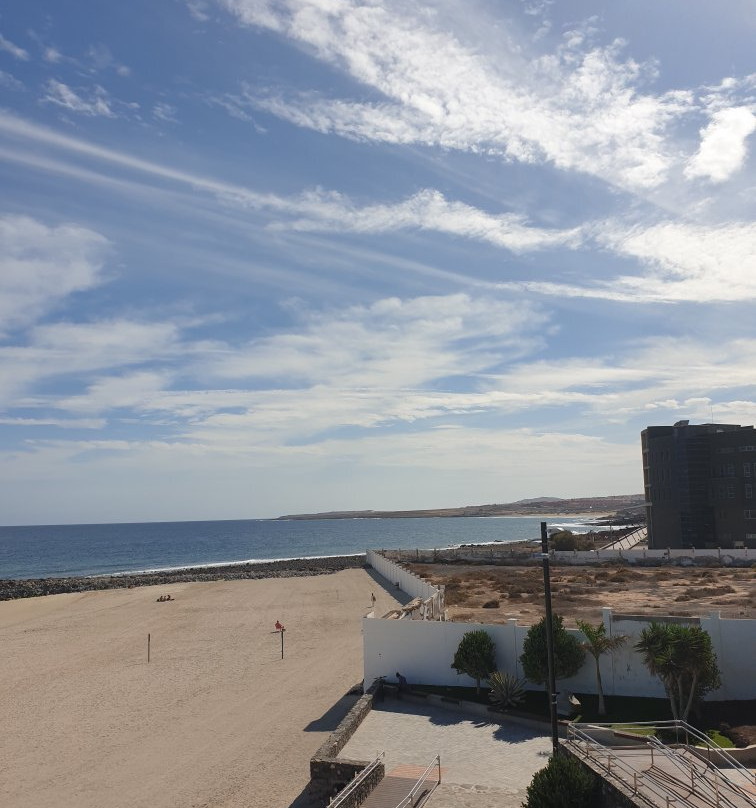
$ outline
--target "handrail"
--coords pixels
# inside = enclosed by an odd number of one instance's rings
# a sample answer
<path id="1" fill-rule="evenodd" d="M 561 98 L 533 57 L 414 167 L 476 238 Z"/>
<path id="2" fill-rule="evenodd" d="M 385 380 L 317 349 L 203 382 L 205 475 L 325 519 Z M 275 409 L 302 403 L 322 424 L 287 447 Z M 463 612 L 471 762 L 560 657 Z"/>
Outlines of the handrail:
<path id="1" fill-rule="evenodd" d="M 642 541 L 647 538 L 647 526 L 641 525 L 623 536 L 610 542 L 598 549 L 601 550 L 607 550 L 616 549 L 623 550 L 630 549 Z M 640 536 L 644 531 L 646 535 Z"/>
<path id="2" fill-rule="evenodd" d="M 702 743 L 709 751 L 714 753 L 724 760 L 728 765 L 746 779 L 750 785 L 752 780 L 756 784 L 756 776 L 735 759 L 731 754 L 714 742 L 707 736 L 691 725 L 684 721 L 673 719 L 653 722 L 637 722 L 623 723 L 622 727 L 635 727 L 633 726 L 681 730 L 685 732 L 687 736 L 691 736 Z M 577 726 L 583 727 L 613 728 L 616 724 L 606 723 L 582 723 Z M 684 743 L 683 746 L 690 747 L 689 743 Z M 651 736 L 647 736 L 650 741 Z"/>
<path id="3" fill-rule="evenodd" d="M 435 789 L 441 782 L 441 773 L 440 754 L 438 754 L 431 762 L 407 796 L 400 801 L 396 808 L 407 808 L 407 806 L 414 805 L 415 796 L 417 792 L 424 783 L 434 766 L 438 765 L 438 779 L 431 791 Z"/>
<path id="4" fill-rule="evenodd" d="M 661 754 L 672 764 L 673 768 L 685 775 L 684 781 L 694 792 L 713 800 L 717 806 L 735 806 L 725 792 L 729 788 L 748 804 L 756 808 L 756 802 L 744 787 L 729 778 L 717 782 L 718 770 L 711 762 L 710 755 L 708 762 L 696 755 L 704 767 L 703 771 L 686 758 L 677 754 L 654 735 L 642 738 L 652 750 L 652 769 L 640 775 L 637 771 L 623 762 L 619 756 L 612 757 L 611 749 L 590 736 L 586 729 L 613 729 L 614 725 L 607 723 L 569 724 L 570 733 L 576 745 L 581 748 L 579 740 L 585 745 L 584 753 L 592 759 L 590 751 L 607 758 L 607 765 L 598 757 L 595 762 L 611 774 L 617 776 L 617 769 L 630 776 L 636 795 L 648 803 L 653 803 L 639 791 L 638 778 L 643 780 L 642 787 L 665 798 L 670 792 L 663 782 L 665 775 L 660 771 L 653 772 L 653 750 Z M 631 728 L 635 726 L 682 730 L 691 736 L 704 742 L 710 753 L 716 753 L 751 784 L 751 774 L 728 753 L 686 722 L 672 720 L 657 722 L 634 722 L 623 725 Z M 713 771 L 714 784 L 706 776 L 704 771 Z M 685 743 L 678 744 L 688 750 L 697 748 Z"/>
<path id="5" fill-rule="evenodd" d="M 385 751 L 379 754 L 375 760 L 370 763 L 351 780 L 328 804 L 328 808 L 338 808 L 344 801 L 367 777 L 378 766 L 385 755 Z"/>

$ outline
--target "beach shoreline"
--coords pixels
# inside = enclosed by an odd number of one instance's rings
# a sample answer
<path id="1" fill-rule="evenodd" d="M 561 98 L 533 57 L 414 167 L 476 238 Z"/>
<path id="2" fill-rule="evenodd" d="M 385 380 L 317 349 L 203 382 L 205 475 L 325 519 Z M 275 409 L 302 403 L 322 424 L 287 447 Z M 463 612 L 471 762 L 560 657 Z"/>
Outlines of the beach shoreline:
<path id="1" fill-rule="evenodd" d="M 252 580 L 271 578 L 287 578 L 331 574 L 339 571 L 364 567 L 366 562 L 365 553 L 350 555 L 295 558 L 261 562 L 249 561 L 223 564 L 188 566 L 178 568 L 108 575 L 79 576 L 27 579 L 0 579 L 0 601 L 81 592 L 184 583 L 215 581 Z"/>

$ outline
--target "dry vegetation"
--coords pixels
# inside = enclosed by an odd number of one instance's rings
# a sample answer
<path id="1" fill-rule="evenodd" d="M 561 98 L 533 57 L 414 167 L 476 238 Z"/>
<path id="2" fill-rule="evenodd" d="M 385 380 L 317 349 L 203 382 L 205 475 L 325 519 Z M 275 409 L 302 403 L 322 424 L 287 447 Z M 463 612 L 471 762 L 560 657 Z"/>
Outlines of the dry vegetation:
<path id="1" fill-rule="evenodd" d="M 657 615 L 704 615 L 716 610 L 728 617 L 756 617 L 756 571 L 752 568 L 683 568 L 675 567 L 633 568 L 626 566 L 587 567 L 551 566 L 553 609 L 564 617 L 567 625 L 575 626 L 575 619 L 598 620 L 602 606 L 612 607 L 616 612 Z M 464 622 L 503 622 L 514 617 L 527 626 L 543 616 L 543 574 L 540 566 L 522 567 L 512 566 L 445 564 L 411 564 L 410 569 L 435 584 L 443 584 L 450 618 Z"/>

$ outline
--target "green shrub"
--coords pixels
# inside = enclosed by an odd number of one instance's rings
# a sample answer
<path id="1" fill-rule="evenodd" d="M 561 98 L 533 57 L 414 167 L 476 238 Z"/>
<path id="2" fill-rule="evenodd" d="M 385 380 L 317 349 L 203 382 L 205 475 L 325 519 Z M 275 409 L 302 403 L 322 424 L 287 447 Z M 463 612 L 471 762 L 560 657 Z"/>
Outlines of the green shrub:
<path id="1" fill-rule="evenodd" d="M 577 639 L 564 628 L 561 616 L 553 613 L 553 632 L 555 675 L 556 679 L 568 678 L 576 674 L 582 666 L 585 658 L 585 652 Z M 529 629 L 523 644 L 523 653 L 520 658 L 525 676 L 534 683 L 541 684 L 546 683 L 548 676 L 546 622 L 544 618 Z"/>
<path id="2" fill-rule="evenodd" d="M 480 693 L 480 680 L 486 678 L 496 669 L 495 654 L 495 645 L 489 634 L 484 629 L 464 633 L 456 652 L 451 667 L 461 674 L 465 674 L 476 680 L 476 692 Z"/>
<path id="3" fill-rule="evenodd" d="M 597 784 L 597 778 L 571 756 L 563 752 L 551 758 L 547 766 L 536 773 L 526 791 L 527 795 L 526 801 L 522 803 L 523 808 L 589 808 L 594 804 Z"/>
<path id="4" fill-rule="evenodd" d="M 525 693 L 524 688 L 524 681 L 519 679 L 511 674 L 504 672 L 496 671 L 489 677 L 488 684 L 491 689 L 489 696 L 490 700 L 497 706 L 505 710 L 518 706 L 524 698 Z"/>

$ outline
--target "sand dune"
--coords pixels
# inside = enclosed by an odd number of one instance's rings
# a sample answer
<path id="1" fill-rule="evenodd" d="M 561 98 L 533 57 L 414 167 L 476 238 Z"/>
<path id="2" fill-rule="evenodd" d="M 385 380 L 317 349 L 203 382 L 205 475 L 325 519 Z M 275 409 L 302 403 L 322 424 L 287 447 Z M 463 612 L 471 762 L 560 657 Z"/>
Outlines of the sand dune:
<path id="1" fill-rule="evenodd" d="M 6 808 L 160 808 L 214 806 L 289 806 L 307 785 L 309 759 L 336 722 L 334 704 L 362 675 L 361 620 L 370 605 L 370 592 L 376 592 L 380 612 L 396 603 L 364 570 L 346 570 L 335 574 L 298 578 L 196 583 L 61 595 L 0 603 L 0 682 L 0 794 Z M 272 633 L 277 618 L 285 624 L 285 659 L 281 659 L 280 635 Z M 176 599 L 162 604 L 154 601 L 167 591 Z M 151 636 L 151 662 L 146 660 L 148 631 Z"/>

